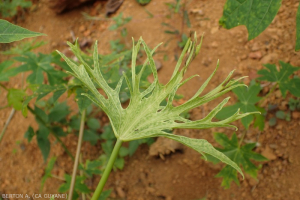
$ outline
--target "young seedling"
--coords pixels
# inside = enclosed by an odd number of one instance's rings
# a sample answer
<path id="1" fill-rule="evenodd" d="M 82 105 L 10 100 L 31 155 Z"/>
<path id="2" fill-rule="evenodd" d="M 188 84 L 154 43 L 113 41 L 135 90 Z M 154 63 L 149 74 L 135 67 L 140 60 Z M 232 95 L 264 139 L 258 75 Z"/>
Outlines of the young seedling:
<path id="1" fill-rule="evenodd" d="M 239 166 L 222 153 L 214 148 L 210 143 L 203 139 L 194 139 L 178 135 L 168 133 L 168 131 L 177 128 L 201 129 L 215 127 L 235 127 L 229 123 L 257 112 L 247 113 L 242 114 L 238 111 L 222 121 L 211 121 L 215 116 L 229 100 L 229 97 L 225 99 L 210 112 L 207 116 L 200 120 L 192 121 L 181 116 L 180 114 L 204 104 L 230 91 L 234 88 L 246 85 L 237 82 L 245 77 L 242 77 L 236 80 L 230 80 L 233 70 L 224 81 L 213 90 L 202 96 L 200 96 L 217 70 L 219 63 L 211 76 L 203 84 L 192 98 L 180 106 L 174 107 L 172 103 L 177 90 L 194 76 L 184 80 L 183 77 L 189 65 L 195 56 L 199 53 L 201 45 L 197 45 L 197 38 L 195 33 L 194 41 L 188 40 L 179 59 L 174 71 L 169 81 L 166 85 L 159 83 L 158 76 L 154 60 L 152 55 L 159 45 L 151 51 L 142 38 L 139 39 L 136 46 L 133 41 L 131 70 L 132 68 L 131 82 L 126 74 L 123 74 L 115 88 L 111 88 L 104 78 L 99 65 L 97 41 L 95 44 L 93 57 L 94 61 L 94 65 L 90 66 L 85 62 L 81 56 L 80 50 L 77 40 L 74 44 L 68 43 L 71 49 L 81 63 L 82 64 L 78 65 L 61 53 L 59 53 L 65 60 L 72 70 L 71 74 L 82 82 L 89 91 L 89 94 L 85 93 L 81 94 L 88 97 L 108 115 L 115 135 L 117 140 L 114 148 L 105 170 L 92 198 L 94 200 L 98 199 L 104 187 L 123 142 L 147 138 L 160 136 L 172 139 L 192 148 L 202 154 L 205 153 L 214 157 L 236 169 L 239 173 L 243 175 Z M 153 83 L 144 91 L 140 91 L 140 79 L 146 67 L 150 66 L 154 77 Z M 124 80 L 124 78 L 131 95 L 130 102 L 126 109 L 122 107 L 119 97 L 119 92 Z M 139 73 L 136 73 L 136 60 L 141 44 L 148 56 Z M 106 97 L 98 91 L 99 86 L 105 92 Z M 167 99 L 167 104 L 161 107 L 161 102 Z"/>

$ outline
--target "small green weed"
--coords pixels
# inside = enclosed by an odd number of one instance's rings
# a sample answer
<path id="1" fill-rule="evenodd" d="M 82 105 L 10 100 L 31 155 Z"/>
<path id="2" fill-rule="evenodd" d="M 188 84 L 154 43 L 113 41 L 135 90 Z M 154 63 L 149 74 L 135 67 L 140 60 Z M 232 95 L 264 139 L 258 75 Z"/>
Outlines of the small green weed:
<path id="1" fill-rule="evenodd" d="M 10 17 L 12 17 L 16 15 L 19 9 L 21 9 L 28 8 L 32 6 L 32 2 L 27 0 L 3 0 L 1 1 L 0 2 L 0 15 L 5 18 Z"/>

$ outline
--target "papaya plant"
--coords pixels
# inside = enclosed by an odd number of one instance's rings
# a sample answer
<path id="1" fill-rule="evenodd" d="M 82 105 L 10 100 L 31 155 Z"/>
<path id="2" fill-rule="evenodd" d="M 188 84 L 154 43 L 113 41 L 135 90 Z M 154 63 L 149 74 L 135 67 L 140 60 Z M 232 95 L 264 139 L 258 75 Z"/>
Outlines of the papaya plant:
<path id="1" fill-rule="evenodd" d="M 123 73 L 116 87 L 112 88 L 104 78 L 99 63 L 97 42 L 95 43 L 93 57 L 94 61 L 93 65 L 87 64 L 81 56 L 80 50 L 77 40 L 74 45 L 68 42 L 70 48 L 78 59 L 80 64 L 76 63 L 58 51 L 58 52 L 67 63 L 72 71 L 68 72 L 82 82 L 89 92 L 80 94 L 87 97 L 103 110 L 107 115 L 109 119 L 117 141 L 111 155 L 100 181 L 93 195 L 92 200 L 97 200 L 101 194 L 123 142 L 160 136 L 175 140 L 193 149 L 202 154 L 207 154 L 212 156 L 229 165 L 243 175 L 241 170 L 238 165 L 222 153 L 214 148 L 210 143 L 203 139 L 194 139 L 169 133 L 170 130 L 177 128 L 202 129 L 216 127 L 235 127 L 229 123 L 239 119 L 258 112 L 245 113 L 241 114 L 239 110 L 224 120 L 218 121 L 211 121 L 215 116 L 229 100 L 229 97 L 225 99 L 210 112 L 207 116 L 202 119 L 194 121 L 184 118 L 180 114 L 195 108 L 221 96 L 235 88 L 246 85 L 238 82 L 245 77 L 242 77 L 236 80 L 230 80 L 233 70 L 224 81 L 213 90 L 202 96 L 200 96 L 217 70 L 219 63 L 210 77 L 206 80 L 193 97 L 183 104 L 175 107 L 172 103 L 177 90 L 188 81 L 196 75 L 183 80 L 183 77 L 193 59 L 199 52 L 202 44 L 197 44 L 197 37 L 195 33 L 194 40 L 188 39 L 175 67 L 174 71 L 168 83 L 164 85 L 159 83 L 155 63 L 152 55 L 159 45 L 151 51 L 142 38 L 135 44 L 133 39 L 131 70 L 131 77 Z M 150 67 L 154 77 L 153 83 L 146 89 L 142 91 L 140 89 L 140 80 L 146 67 Z M 122 87 L 124 80 L 131 95 L 129 105 L 125 108 L 122 107 L 119 97 L 120 88 Z M 139 72 L 136 71 L 136 60 L 141 44 L 146 52 L 147 58 Z M 106 96 L 100 93 L 97 88 L 101 88 L 105 92 Z M 167 98 L 167 104 L 162 106 L 161 103 Z"/>

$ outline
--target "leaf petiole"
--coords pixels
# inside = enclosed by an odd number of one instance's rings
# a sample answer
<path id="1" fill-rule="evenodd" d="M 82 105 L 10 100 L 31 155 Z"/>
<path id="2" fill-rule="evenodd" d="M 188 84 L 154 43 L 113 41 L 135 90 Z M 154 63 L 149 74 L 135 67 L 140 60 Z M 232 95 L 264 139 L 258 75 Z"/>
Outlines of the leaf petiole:
<path id="1" fill-rule="evenodd" d="M 95 191 L 91 199 L 92 200 L 98 200 L 104 187 L 110 173 L 112 169 L 114 163 L 117 157 L 121 146 L 123 141 L 118 138 L 113 150 L 106 167 L 101 178 Z"/>

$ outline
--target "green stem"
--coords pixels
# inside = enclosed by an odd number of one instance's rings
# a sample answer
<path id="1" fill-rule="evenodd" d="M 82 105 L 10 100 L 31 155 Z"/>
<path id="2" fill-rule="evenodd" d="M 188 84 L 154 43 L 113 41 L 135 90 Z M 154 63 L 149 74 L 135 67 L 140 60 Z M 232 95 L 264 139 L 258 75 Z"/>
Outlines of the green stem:
<path id="1" fill-rule="evenodd" d="M 116 159 L 119 152 L 120 148 L 122 144 L 122 140 L 118 139 L 115 145 L 112 153 L 109 160 L 107 165 L 104 171 L 100 181 L 99 182 L 97 187 L 93 195 L 91 200 L 98 200 L 100 196 L 105 184 L 112 169 L 114 163 Z"/>
<path id="2" fill-rule="evenodd" d="M 83 135 L 84 129 L 85 119 L 86 111 L 85 109 L 82 113 L 81 118 L 80 129 L 79 134 L 77 147 L 73 169 L 72 177 L 70 187 L 68 198 L 70 200 L 72 200 L 72 198 L 74 190 L 75 182 L 76 178 L 76 174 L 78 166 L 78 165 L 80 154 L 81 147 Z"/>

